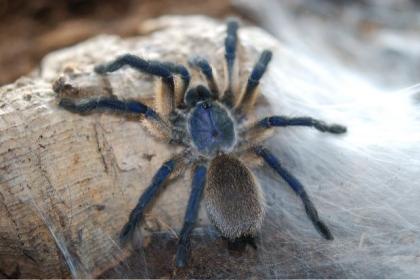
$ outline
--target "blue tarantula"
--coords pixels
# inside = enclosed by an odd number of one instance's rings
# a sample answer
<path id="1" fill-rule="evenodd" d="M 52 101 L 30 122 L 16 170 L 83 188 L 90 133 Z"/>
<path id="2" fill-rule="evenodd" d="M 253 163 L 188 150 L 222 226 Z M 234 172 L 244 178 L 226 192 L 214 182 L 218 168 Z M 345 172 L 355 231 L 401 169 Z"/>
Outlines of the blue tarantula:
<path id="1" fill-rule="evenodd" d="M 262 52 L 243 87 L 239 87 L 239 65 L 237 57 L 238 41 L 238 22 L 230 20 L 227 25 L 227 35 L 224 42 L 225 48 L 225 88 L 221 91 L 212 66 L 205 58 L 195 57 L 189 61 L 190 67 L 198 71 L 205 79 L 207 85 L 190 86 L 191 75 L 185 66 L 172 63 L 147 60 L 128 54 L 119 57 L 107 64 L 99 65 L 95 68 L 96 73 L 103 74 L 116 71 L 125 65 L 158 78 L 155 96 L 156 105 L 154 109 L 134 100 L 122 100 L 115 97 L 98 97 L 77 101 L 66 98 L 60 99 L 59 106 L 74 113 L 85 114 L 107 109 L 113 112 L 142 117 L 142 123 L 147 124 L 153 134 L 161 137 L 171 144 L 184 147 L 183 152 L 166 161 L 157 171 L 148 187 L 142 194 L 120 234 L 121 241 L 126 241 L 131 238 L 146 209 L 169 177 L 174 177 L 184 172 L 187 167 L 193 166 L 192 187 L 176 252 L 176 267 L 183 267 L 187 264 L 190 248 L 190 236 L 196 220 L 203 191 L 208 215 L 211 221 L 218 229 L 222 236 L 233 242 L 252 239 L 259 232 L 264 216 L 264 199 L 261 188 L 251 171 L 238 157 L 248 153 L 260 158 L 288 183 L 295 193 L 301 198 L 307 214 L 314 226 L 325 239 L 332 240 L 333 236 L 328 228 L 320 219 L 316 209 L 301 183 L 281 165 L 280 160 L 261 144 L 269 136 L 267 132 L 276 127 L 295 126 L 303 126 L 312 127 L 322 132 L 338 134 L 346 132 L 346 127 L 339 125 L 328 125 L 322 121 L 307 117 L 290 118 L 285 116 L 270 116 L 257 121 L 250 121 L 251 112 L 260 93 L 259 82 L 265 72 L 272 57 L 272 52 L 268 50 Z"/>

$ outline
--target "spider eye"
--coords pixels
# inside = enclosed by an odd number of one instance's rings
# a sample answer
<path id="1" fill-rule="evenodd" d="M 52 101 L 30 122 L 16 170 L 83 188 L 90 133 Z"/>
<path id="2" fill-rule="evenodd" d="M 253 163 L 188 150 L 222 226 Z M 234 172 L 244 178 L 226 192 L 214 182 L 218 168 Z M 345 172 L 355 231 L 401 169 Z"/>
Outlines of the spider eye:
<path id="1" fill-rule="evenodd" d="M 212 98 L 213 96 L 209 90 L 204 86 L 203 85 L 199 85 L 197 86 L 192 88 L 188 90 L 185 96 L 185 104 L 189 107 L 194 107 L 198 102 L 208 100 Z"/>
<path id="2" fill-rule="evenodd" d="M 203 102 L 201 105 L 202 108 L 205 109 L 211 108 L 211 104 L 210 104 L 207 102 Z"/>

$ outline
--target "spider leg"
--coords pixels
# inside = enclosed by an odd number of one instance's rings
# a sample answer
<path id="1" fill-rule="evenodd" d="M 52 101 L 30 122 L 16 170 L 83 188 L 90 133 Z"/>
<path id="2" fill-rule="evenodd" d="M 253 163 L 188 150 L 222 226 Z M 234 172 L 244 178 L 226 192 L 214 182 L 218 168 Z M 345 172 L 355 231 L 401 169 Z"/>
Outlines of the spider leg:
<path id="1" fill-rule="evenodd" d="M 173 172 L 175 168 L 177 163 L 178 163 L 176 159 L 170 159 L 163 164 L 158 170 L 155 174 L 150 184 L 140 197 L 137 204 L 134 209 L 130 213 L 128 222 L 124 226 L 120 233 L 119 239 L 123 245 L 127 240 L 131 238 L 137 225 L 143 217 L 144 211 L 145 209 L 154 198 L 165 181 Z"/>
<path id="2" fill-rule="evenodd" d="M 166 117 L 176 108 L 176 99 L 177 101 L 175 85 L 174 73 L 179 73 L 184 81 L 184 88 L 187 80 L 189 84 L 190 77 L 188 72 L 185 67 L 169 63 L 164 63 L 152 60 L 146 60 L 134 55 L 129 54 L 125 54 L 106 64 L 98 65 L 95 68 L 95 72 L 99 74 L 103 74 L 116 71 L 124 66 L 128 66 L 145 73 L 156 76 L 161 78 L 161 82 L 157 84 L 156 93 L 157 108 L 159 113 Z"/>
<path id="3" fill-rule="evenodd" d="M 164 64 L 171 72 L 180 76 L 181 80 L 182 80 L 181 85 L 178 85 L 178 83 L 175 83 L 175 89 L 176 105 L 177 107 L 183 102 L 184 98 L 184 96 L 189 85 L 191 80 L 191 76 L 187 68 L 181 64 L 177 64 L 169 62 L 163 62 L 163 66 Z"/>
<path id="4" fill-rule="evenodd" d="M 69 111 L 74 113 L 78 113 L 83 115 L 94 112 L 108 110 L 112 112 L 127 114 L 142 115 L 146 117 L 157 129 L 167 137 L 171 139 L 171 130 L 168 125 L 164 122 L 156 111 L 140 102 L 133 100 L 122 100 L 112 97 L 105 97 L 102 96 L 94 98 L 86 99 L 79 101 L 77 101 L 67 98 L 60 99 L 59 106 Z"/>
<path id="5" fill-rule="evenodd" d="M 270 116 L 272 117 L 267 117 L 257 122 L 254 128 L 263 128 L 267 129 L 273 127 L 297 126 L 302 126 L 313 127 L 318 130 L 322 132 L 327 132 L 335 134 L 341 134 L 347 132 L 347 128 L 344 126 L 336 124 L 328 125 L 323 121 L 318 120 L 310 117 L 301 117 L 291 118 L 284 116 Z"/>
<path id="6" fill-rule="evenodd" d="M 192 188 L 185 215 L 183 228 L 182 228 L 176 254 L 176 267 L 184 267 L 187 263 L 188 256 L 190 251 L 190 235 L 192 231 L 198 215 L 199 205 L 205 185 L 207 168 L 203 165 L 199 165 L 195 168 L 192 183 Z"/>
<path id="7" fill-rule="evenodd" d="M 171 72 L 176 74 L 180 76 L 183 81 L 183 91 L 185 91 L 188 87 L 191 80 L 191 76 L 187 68 L 181 64 L 177 64 L 170 62 L 163 62 L 162 64 L 166 66 Z"/>
<path id="8" fill-rule="evenodd" d="M 272 52 L 268 50 L 264 50 L 261 54 L 258 60 L 254 66 L 248 78 L 247 84 L 237 105 L 237 110 L 241 113 L 241 111 L 246 111 L 250 109 L 253 105 L 259 93 L 258 87 L 260 80 L 263 76 L 272 57 Z"/>
<path id="9" fill-rule="evenodd" d="M 282 166 L 278 159 L 267 149 L 261 146 L 255 147 L 255 153 L 264 159 L 266 163 L 280 175 L 289 185 L 293 190 L 301 199 L 304 205 L 307 214 L 314 226 L 317 230 L 325 239 L 329 240 L 333 240 L 333 237 L 329 229 L 319 217 L 316 209 L 301 183 L 290 173 L 285 169 Z"/>
<path id="10" fill-rule="evenodd" d="M 225 39 L 225 70 L 226 86 L 222 101 L 229 107 L 233 106 L 235 102 L 235 98 L 234 94 L 237 88 L 239 72 L 237 58 L 236 60 L 237 52 L 238 38 L 237 33 L 238 27 L 238 22 L 234 20 L 229 20 L 227 24 L 227 35 Z"/>
<path id="11" fill-rule="evenodd" d="M 277 127 L 296 126 L 300 126 L 313 127 L 322 132 L 327 132 L 335 134 L 341 134 L 347 131 L 347 127 L 338 124 L 328 125 L 325 122 L 308 117 L 291 118 L 284 116 L 270 116 L 262 119 L 253 124 L 244 128 L 240 133 L 242 141 L 238 144 L 237 151 L 244 151 L 248 150 L 257 144 L 262 142 L 271 136 L 273 132 L 272 128 Z"/>
<path id="12" fill-rule="evenodd" d="M 64 98 L 59 101 L 59 106 L 73 113 L 86 114 L 97 111 L 108 109 L 116 112 L 125 113 L 140 114 L 150 118 L 158 118 L 159 116 L 154 110 L 140 102 L 132 100 L 120 100 L 116 98 L 110 97 L 98 97 L 94 98 L 86 99 L 79 101 L 75 101 L 68 98 Z"/>
<path id="13" fill-rule="evenodd" d="M 197 57 L 192 58 L 189 62 L 190 65 L 199 69 L 206 79 L 208 85 L 210 90 L 213 94 L 217 100 L 219 96 L 219 92 L 217 83 L 214 74 L 214 70 L 213 68 L 205 58 L 197 56 Z"/>
<path id="14" fill-rule="evenodd" d="M 150 60 L 146 60 L 134 55 L 129 54 L 125 54 L 108 63 L 104 64 L 97 65 L 94 70 L 99 74 L 103 74 L 116 71 L 125 66 L 129 66 L 135 69 L 148 74 L 153 75 L 160 77 L 167 83 L 169 87 L 174 88 L 173 74 L 167 65 L 163 63 L 156 61 Z"/>

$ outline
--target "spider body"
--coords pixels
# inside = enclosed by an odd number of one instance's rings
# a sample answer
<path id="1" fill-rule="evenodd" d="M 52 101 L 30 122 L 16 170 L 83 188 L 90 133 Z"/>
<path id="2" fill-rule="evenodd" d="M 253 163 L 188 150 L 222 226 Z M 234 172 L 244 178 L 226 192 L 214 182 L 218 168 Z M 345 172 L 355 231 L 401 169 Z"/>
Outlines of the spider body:
<path id="1" fill-rule="evenodd" d="M 183 151 L 164 162 L 154 175 L 149 185 L 140 197 L 137 204 L 130 214 L 127 222 L 121 231 L 120 238 L 122 242 L 128 241 L 132 235 L 148 207 L 170 176 L 175 177 L 183 173 L 188 167 L 192 167 L 191 191 L 178 244 L 176 255 L 176 267 L 183 267 L 187 264 L 190 248 L 190 236 L 197 218 L 201 198 L 203 193 L 208 215 L 211 221 L 219 230 L 221 235 L 232 241 L 252 238 L 257 235 L 263 221 L 265 209 L 264 197 L 260 185 L 248 166 L 250 163 L 241 161 L 238 156 L 249 153 L 259 157 L 282 178 L 301 199 L 308 217 L 320 234 L 327 240 L 333 239 L 331 232 L 319 217 L 316 209 L 300 181 L 283 167 L 275 155 L 262 144 L 267 137 L 266 131 L 277 127 L 296 126 L 312 127 L 322 132 L 338 134 L 346 132 L 346 128 L 340 125 L 328 125 L 324 122 L 308 117 L 290 118 L 286 116 L 269 116 L 251 123 L 247 117 L 251 112 L 260 93 L 259 82 L 263 76 L 272 57 L 271 51 L 267 50 L 263 51 L 250 73 L 244 87 L 239 87 L 239 63 L 237 58 L 238 34 L 238 22 L 228 21 L 227 34 L 225 41 L 225 80 L 224 89 L 220 90 L 220 82 L 215 79 L 215 71 L 205 58 L 199 57 L 192 58 L 189 62 L 190 70 L 199 71 L 207 85 L 190 86 L 191 74 L 185 66 L 167 62 L 150 61 L 129 54 L 119 57 L 107 64 L 99 65 L 95 68 L 95 72 L 102 75 L 128 66 L 158 78 L 155 95 L 155 108 L 150 107 L 135 100 L 124 100 L 113 97 L 95 97 L 85 100 L 60 99 L 59 106 L 74 113 L 85 114 L 106 110 L 125 115 L 143 116 L 142 122 L 156 135 L 168 143 L 184 147 Z"/>
<path id="2" fill-rule="evenodd" d="M 234 145 L 236 140 L 235 126 L 234 122 L 227 109 L 219 103 L 214 101 L 207 100 L 198 103 L 189 115 L 188 124 L 188 129 L 193 143 L 199 153 L 205 156 L 211 156 L 220 153 L 228 153 Z"/>
<path id="3" fill-rule="evenodd" d="M 224 154 L 215 157 L 211 162 L 208 171 L 208 183 L 205 189 L 205 196 L 204 198 L 208 215 L 213 224 L 219 229 L 223 236 L 231 240 L 235 240 L 244 236 L 255 236 L 260 228 L 263 221 L 265 204 L 261 188 L 254 176 L 245 164 L 235 157 Z"/>

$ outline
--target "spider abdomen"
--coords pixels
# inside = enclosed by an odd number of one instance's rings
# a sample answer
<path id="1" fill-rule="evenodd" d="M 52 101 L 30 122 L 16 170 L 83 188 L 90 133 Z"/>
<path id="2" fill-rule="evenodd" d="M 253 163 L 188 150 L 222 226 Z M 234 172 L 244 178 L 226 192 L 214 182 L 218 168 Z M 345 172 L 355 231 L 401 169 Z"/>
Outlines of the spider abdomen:
<path id="1" fill-rule="evenodd" d="M 208 101 L 204 101 L 197 104 L 189 116 L 188 125 L 189 132 L 194 145 L 200 153 L 208 156 L 217 154 L 219 152 L 227 152 L 232 148 L 236 140 L 234 123 L 227 110 L 220 103 Z"/>
<path id="2" fill-rule="evenodd" d="M 238 159 L 234 157 L 226 155 L 221 155 L 214 158 L 211 162 L 208 171 L 208 179 L 204 197 L 207 209 L 208 215 L 213 224 L 218 228 L 223 236 L 232 239 L 238 238 L 244 236 L 255 236 L 261 226 L 264 215 L 264 198 L 260 187 L 250 170 Z"/>

